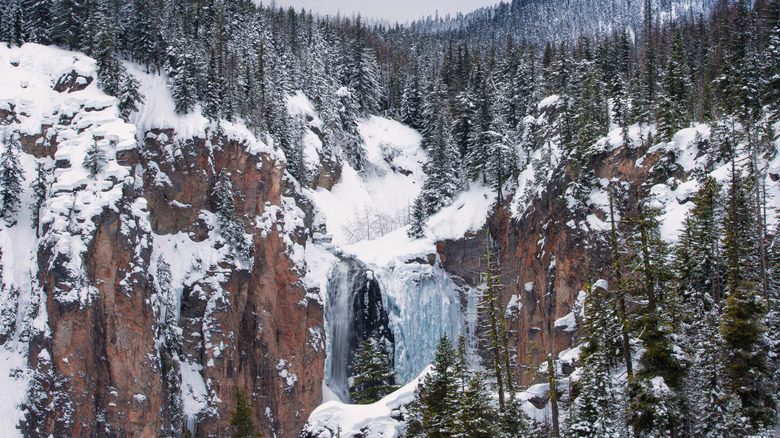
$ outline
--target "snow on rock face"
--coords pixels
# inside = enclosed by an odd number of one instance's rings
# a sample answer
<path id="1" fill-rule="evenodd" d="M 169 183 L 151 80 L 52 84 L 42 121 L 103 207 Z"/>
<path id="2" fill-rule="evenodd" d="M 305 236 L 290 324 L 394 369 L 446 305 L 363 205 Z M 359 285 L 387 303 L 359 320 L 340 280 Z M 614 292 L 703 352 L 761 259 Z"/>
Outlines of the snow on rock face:
<path id="1" fill-rule="evenodd" d="M 96 430 L 118 435 L 156 436 L 162 428 L 184 428 L 206 434 L 226 429 L 234 392 L 240 382 L 260 402 L 255 420 L 265 433 L 296 435 L 307 415 L 319 402 L 324 360 L 322 308 L 318 295 L 297 277 L 306 271 L 305 248 L 312 216 L 294 183 L 283 180 L 283 156 L 239 124 L 221 123 L 221 136 L 212 135 L 215 127 L 197 113 L 176 115 L 164 76 L 149 75 L 130 63 L 127 69 L 138 77 L 146 102 L 128 123 L 119 118 L 115 98 L 101 93 L 96 83 L 95 61 L 81 54 L 28 43 L 20 48 L 0 47 L 0 153 L 7 148 L 11 135 L 18 131 L 22 145 L 21 161 L 25 177 L 18 223 L 10 228 L 0 223 L 0 249 L 3 285 L 0 293 L 0 388 L 0 436 L 92 434 Z M 224 169 L 232 178 L 237 215 L 253 248 L 253 260 L 237 262 L 219 229 L 211 197 L 215 176 Z M 32 182 L 37 162 L 51 169 L 49 196 L 41 210 L 40 239 L 31 225 Z M 101 148 L 107 157 L 103 167 L 93 176 L 82 164 L 91 147 Z M 169 265 L 169 280 L 162 281 L 157 261 Z M 15 428 L 27 416 L 23 431 Z"/>
<path id="2" fill-rule="evenodd" d="M 72 323 L 65 314 L 71 309 L 78 312 L 94 300 L 100 288 L 89 280 L 92 276 L 108 280 L 112 274 L 103 271 L 111 262 L 109 253 L 103 254 L 105 263 L 92 263 L 89 249 L 100 247 L 106 236 L 100 222 L 107 217 L 122 241 L 134 240 L 139 252 L 127 254 L 126 283 L 117 285 L 126 293 L 134 288 L 130 282 L 138 279 L 131 267 L 142 261 L 145 243 L 143 207 L 135 208 L 134 202 L 122 207 L 119 202 L 132 179 L 130 169 L 122 163 L 123 157 L 136 148 L 135 127 L 120 120 L 115 98 L 104 94 L 97 88 L 95 61 L 81 54 L 33 44 L 26 44 L 20 48 L 0 47 L 0 151 L 8 147 L 10 136 L 19 134 L 23 151 L 20 157 L 25 179 L 22 185 L 22 203 L 15 227 L 0 226 L 0 247 L 2 251 L 3 288 L 0 297 L 4 309 L 14 309 L 15 318 L 0 322 L 0 341 L 4 344 L 0 352 L 0 386 L 6 390 L 0 400 L 0 436 L 14 436 L 22 432 L 15 428 L 24 415 L 22 409 L 33 411 L 40 408 L 26 391 L 43 389 L 27 383 L 51 382 L 51 366 L 58 366 L 74 385 L 84 377 L 76 374 L 84 369 L 80 358 L 72 356 L 71 339 L 59 337 L 55 327 L 48 327 L 52 318 L 66 325 Z M 36 230 L 31 227 L 32 191 L 28 185 L 35 179 L 38 162 L 49 170 L 49 197 L 40 210 L 40 229 Z M 82 164 L 91 146 L 101 148 L 107 158 L 101 170 L 94 177 Z M 29 341 L 39 335 L 51 336 L 53 352 Z M 49 316 L 44 293 L 50 295 L 60 310 Z M 89 324 L 78 324 L 68 332 L 77 340 L 80 330 L 90 330 Z M 73 408 L 57 402 L 64 399 L 55 397 L 50 409 Z M 139 385 L 126 397 L 146 392 Z"/>

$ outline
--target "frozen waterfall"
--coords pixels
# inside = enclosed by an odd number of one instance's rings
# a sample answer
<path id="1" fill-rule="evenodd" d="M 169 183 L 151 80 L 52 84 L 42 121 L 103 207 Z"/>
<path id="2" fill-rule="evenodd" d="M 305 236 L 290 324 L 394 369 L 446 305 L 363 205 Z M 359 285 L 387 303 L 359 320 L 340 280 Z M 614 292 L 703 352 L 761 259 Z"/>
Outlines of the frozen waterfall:
<path id="1" fill-rule="evenodd" d="M 357 349 L 364 340 L 371 338 L 387 353 L 396 372 L 396 383 L 403 385 L 418 375 L 433 359 L 440 337 L 446 333 L 454 340 L 464 331 L 465 324 L 463 308 L 466 304 L 465 297 L 440 265 L 409 262 L 386 268 L 370 270 L 357 260 L 348 258 L 341 258 L 330 270 L 327 288 L 327 300 L 325 314 L 328 337 L 325 376 L 326 385 L 344 402 L 350 402 L 349 391 L 350 364 Z"/>
<path id="2" fill-rule="evenodd" d="M 328 304 L 326 312 L 326 319 L 329 331 L 328 354 L 326 362 L 326 382 L 330 389 L 344 401 L 349 401 L 348 384 L 348 367 L 351 329 L 353 319 L 351 301 L 353 289 L 350 277 L 350 266 L 346 263 L 337 263 L 333 268 L 328 283 Z"/>

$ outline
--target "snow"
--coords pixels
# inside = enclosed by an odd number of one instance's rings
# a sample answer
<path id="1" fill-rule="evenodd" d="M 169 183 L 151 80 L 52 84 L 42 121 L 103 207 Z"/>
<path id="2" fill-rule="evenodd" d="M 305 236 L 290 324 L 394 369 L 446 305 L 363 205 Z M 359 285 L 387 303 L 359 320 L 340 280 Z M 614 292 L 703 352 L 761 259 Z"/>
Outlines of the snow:
<path id="1" fill-rule="evenodd" d="M 183 404 L 183 414 L 185 418 L 192 419 L 196 417 L 198 413 L 207 407 L 208 401 L 208 393 L 205 382 L 200 372 L 203 368 L 199 365 L 186 361 L 182 361 L 180 367 L 182 380 L 181 387 L 181 392 Z"/>
<path id="2" fill-rule="evenodd" d="M 408 222 L 410 208 L 422 185 L 423 179 L 422 166 L 428 158 L 420 146 L 421 138 L 416 131 L 392 120 L 373 116 L 360 122 L 359 128 L 365 144 L 367 162 L 365 172 L 359 173 L 344 162 L 340 180 L 330 191 L 319 187 L 311 196 L 324 215 L 328 231 L 333 235 L 333 243 L 339 245 L 353 243 L 364 238 L 375 238 Z"/>
<path id="3" fill-rule="evenodd" d="M 405 425 L 392 417 L 401 413 L 402 406 L 404 406 L 413 400 L 415 391 L 419 384 L 430 371 L 430 366 L 417 377 L 401 388 L 373 404 L 363 405 L 351 405 L 342 403 L 338 401 L 327 401 L 317 408 L 310 416 L 305 430 L 314 432 L 318 438 L 325 438 L 365 436 L 389 438 L 401 437 L 405 429 Z"/>
<path id="4" fill-rule="evenodd" d="M 575 315 L 571 312 L 561 318 L 557 319 L 554 323 L 554 328 L 560 328 L 566 332 L 573 332 L 576 328 L 576 322 Z"/>
<path id="5" fill-rule="evenodd" d="M 538 110 L 541 110 L 548 107 L 556 105 L 560 99 L 560 95 L 552 95 L 547 97 L 538 103 L 538 107 L 537 105 Z"/>
<path id="6" fill-rule="evenodd" d="M 28 388 L 32 375 L 27 366 L 26 350 L 9 351 L 6 347 L 0 349 L 0 388 L 3 388 L 0 392 L 0 437 L 22 437 L 21 433 L 16 427 L 24 417 L 24 413 L 19 406 L 25 401 Z"/>
<path id="7" fill-rule="evenodd" d="M 469 190 L 458 195 L 451 204 L 432 216 L 427 223 L 425 230 L 427 235 L 437 241 L 448 240 L 456 240 L 464 237 L 467 233 L 481 230 L 484 226 L 492 207 L 496 201 L 496 194 L 491 188 L 474 182 Z"/>
<path id="8" fill-rule="evenodd" d="M 202 115 L 200 104 L 187 114 L 176 114 L 175 106 L 170 90 L 168 77 L 164 74 L 148 74 L 143 66 L 125 61 L 126 70 L 137 78 L 140 84 L 139 90 L 144 96 L 144 103 L 139 106 L 139 110 L 131 114 L 130 121 L 139 131 L 144 133 L 153 130 L 172 130 L 177 139 L 187 139 L 197 137 L 205 138 L 208 132 L 213 132 L 217 127 Z M 233 123 L 221 119 L 219 125 L 220 131 L 230 139 L 245 142 L 247 150 L 251 153 L 265 153 L 281 160 L 284 155 L 279 151 L 274 149 L 258 138 L 241 122 Z"/>

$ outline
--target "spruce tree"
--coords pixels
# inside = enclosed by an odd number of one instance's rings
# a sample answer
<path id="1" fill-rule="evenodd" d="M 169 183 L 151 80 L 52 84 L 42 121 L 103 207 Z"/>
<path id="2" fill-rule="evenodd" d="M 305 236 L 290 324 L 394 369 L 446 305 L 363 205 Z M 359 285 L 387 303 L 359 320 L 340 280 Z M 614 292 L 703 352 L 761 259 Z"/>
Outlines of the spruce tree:
<path id="1" fill-rule="evenodd" d="M 375 345 L 373 340 L 365 340 L 358 350 L 351 365 L 352 374 L 349 391 L 351 399 L 358 404 L 369 404 L 375 402 L 399 388 L 395 383 L 395 372 L 391 369 L 388 357 Z"/>
<path id="2" fill-rule="evenodd" d="M 572 406 L 568 423 L 568 437 L 596 438 L 603 437 L 616 438 L 625 436 L 624 424 L 622 420 L 621 397 L 620 391 L 614 386 L 610 370 L 608 352 L 603 350 L 597 350 L 582 363 L 583 371 L 577 384 L 579 392 Z"/>
<path id="3" fill-rule="evenodd" d="M 427 176 L 420 194 L 424 201 L 427 215 L 431 215 L 450 203 L 455 195 L 458 188 L 457 162 L 459 158 L 448 129 L 445 115 L 440 113 L 437 117 L 433 128 L 424 143 L 429 155 L 429 160 L 423 168 Z"/>
<path id="4" fill-rule="evenodd" d="M 457 432 L 457 416 L 459 400 L 458 385 L 455 374 L 455 360 L 456 354 L 451 341 L 446 334 L 441 337 L 436 351 L 431 373 L 427 375 L 415 394 L 415 400 L 406 408 L 410 411 L 409 436 L 415 436 L 433 438 L 453 437 Z"/>
<path id="5" fill-rule="evenodd" d="M 0 211 L 0 215 L 8 226 L 13 226 L 17 220 L 17 214 L 21 205 L 22 184 L 24 180 L 23 170 L 19 159 L 19 155 L 21 147 L 21 138 L 19 132 L 14 132 L 11 136 L 8 144 L 0 157 L 0 185 L 2 188 L 2 208 Z"/>
<path id="6" fill-rule="evenodd" d="M 425 204 L 425 201 L 422 196 L 418 196 L 414 202 L 411 213 L 411 221 L 409 229 L 407 232 L 408 236 L 412 238 L 419 238 L 424 236 L 424 226 L 428 219 L 427 208 Z"/>
<path id="7" fill-rule="evenodd" d="M 235 212 L 234 196 L 234 192 L 231 179 L 229 173 L 223 170 L 220 174 L 212 192 L 212 198 L 219 225 L 219 233 L 231 249 L 232 255 L 243 262 L 251 264 L 254 248 L 251 236 L 246 235 L 242 222 Z"/>
<path id="8" fill-rule="evenodd" d="M 39 237 L 40 210 L 45 202 L 48 194 L 49 184 L 49 170 L 44 162 L 36 162 L 36 178 L 30 185 L 33 191 L 32 220 L 31 226 L 36 232 L 36 237 Z"/>
<path id="9" fill-rule="evenodd" d="M 105 151 L 102 147 L 98 145 L 97 140 L 93 139 L 92 144 L 86 153 L 82 166 L 88 171 L 90 176 L 94 178 L 103 171 L 108 163 L 108 159 Z"/>
<path id="10" fill-rule="evenodd" d="M 682 33 L 678 31 L 675 37 L 667 68 L 661 81 L 662 85 L 659 99 L 658 114 L 658 130 L 662 139 L 669 141 L 676 132 L 687 126 L 690 120 L 689 111 L 689 98 L 688 93 L 691 87 L 689 79 L 689 74 L 686 70 L 686 57 Z"/>
<path id="11" fill-rule="evenodd" d="M 198 74 L 195 56 L 191 44 L 179 36 L 169 48 L 169 57 L 173 60 L 170 66 L 169 73 L 173 78 L 172 89 L 171 91 L 175 106 L 175 111 L 180 114 L 185 114 L 190 112 L 194 107 L 197 101 L 197 91 L 196 87 Z"/>
<path id="12" fill-rule="evenodd" d="M 697 311 L 697 317 L 693 320 L 691 329 L 694 349 L 692 362 L 685 384 L 685 395 L 690 411 L 687 416 L 691 425 L 692 436 L 715 437 L 743 436 L 747 434 L 749 426 L 740 411 L 741 401 L 728 383 L 728 377 L 723 355 L 724 349 L 723 340 L 718 330 L 719 322 L 719 311 L 712 305 L 702 314 Z"/>
<path id="13" fill-rule="evenodd" d="M 235 394 L 236 404 L 235 410 L 231 412 L 231 418 L 230 425 L 235 429 L 235 433 L 231 436 L 234 438 L 257 438 L 263 435 L 256 431 L 253 419 L 254 415 L 254 403 L 248 399 L 243 388 L 238 388 Z"/>
<path id="14" fill-rule="evenodd" d="M 677 287 L 677 294 L 694 309 L 710 309 L 712 303 L 718 303 L 722 298 L 725 287 L 726 267 L 722 260 L 722 231 L 723 211 L 721 203 L 721 187 L 713 177 L 707 177 L 702 183 L 693 200 L 694 207 L 684 222 L 684 228 L 676 251 L 674 263 L 675 280 Z"/>
<path id="15" fill-rule="evenodd" d="M 766 356 L 765 330 L 766 301 L 761 297 L 757 286 L 758 274 L 754 226 L 755 216 L 750 199 L 752 181 L 743 178 L 732 164 L 731 179 L 725 203 L 724 230 L 724 251 L 728 268 L 727 290 L 729 294 L 722 317 L 720 331 L 726 347 L 727 368 L 731 386 L 741 399 L 742 411 L 750 420 L 751 424 L 756 430 L 774 423 L 776 415 L 774 399 L 771 394 Z"/>
<path id="16" fill-rule="evenodd" d="M 458 415 L 458 421 L 455 433 L 452 435 L 458 437 L 481 438 L 492 438 L 498 436 L 500 428 L 499 413 L 495 407 L 491 404 L 491 395 L 482 373 L 476 371 L 471 378 L 467 388 L 460 397 L 460 403 Z"/>

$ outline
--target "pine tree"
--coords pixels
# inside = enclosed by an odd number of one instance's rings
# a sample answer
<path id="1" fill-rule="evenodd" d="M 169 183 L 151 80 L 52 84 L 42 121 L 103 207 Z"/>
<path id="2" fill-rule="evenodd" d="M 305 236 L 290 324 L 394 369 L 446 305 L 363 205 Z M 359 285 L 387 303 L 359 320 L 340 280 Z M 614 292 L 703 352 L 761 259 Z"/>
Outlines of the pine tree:
<path id="1" fill-rule="evenodd" d="M 667 69 L 662 79 L 662 86 L 659 99 L 658 114 L 658 125 L 659 135 L 666 140 L 670 140 L 675 133 L 686 126 L 690 122 L 689 109 L 689 98 L 688 93 L 691 87 L 685 61 L 686 57 L 682 33 L 678 31 L 675 37 Z"/>
<path id="2" fill-rule="evenodd" d="M 2 22 L 3 32 L 8 38 L 8 43 L 11 47 L 12 45 L 21 46 L 25 41 L 24 34 L 25 22 L 25 13 L 21 0 L 10 0 L 4 7 L 0 16 L 3 20 Z"/>
<path id="3" fill-rule="evenodd" d="M 0 215 L 8 226 L 13 226 L 17 220 L 17 214 L 20 208 L 21 204 L 22 184 L 24 180 L 23 170 L 19 159 L 19 155 L 21 147 L 21 138 L 19 132 L 15 132 L 10 136 L 10 141 L 0 157 L 0 185 L 2 188 L 2 208 L 0 211 Z"/>
<path id="4" fill-rule="evenodd" d="M 598 70 L 592 62 L 583 61 L 580 66 L 579 93 L 574 100 L 575 111 L 573 123 L 577 128 L 577 138 L 576 158 L 581 166 L 585 166 L 589 157 L 589 152 L 598 139 L 606 135 L 609 128 L 609 112 L 606 98 L 603 93 L 604 85 Z"/>
<path id="5" fill-rule="evenodd" d="M 425 201 L 422 196 L 419 196 L 415 199 L 411 214 L 411 220 L 410 227 L 407 233 L 410 238 L 419 238 L 424 236 L 424 226 L 428 219 L 427 208 L 425 204 Z"/>
<path id="6" fill-rule="evenodd" d="M 172 90 L 171 90 L 175 105 L 176 112 L 180 114 L 185 114 L 191 111 L 194 107 L 197 101 L 197 92 L 196 87 L 198 72 L 194 53 L 191 45 L 181 38 L 177 38 L 174 43 L 169 49 L 169 57 L 174 60 L 170 67 L 169 74 L 173 77 Z"/>
<path id="7" fill-rule="evenodd" d="M 456 437 L 481 438 L 492 438 L 498 436 L 500 424 L 499 419 L 499 414 L 495 407 L 491 404 L 491 395 L 481 372 L 475 372 L 471 378 L 468 387 L 462 394 L 460 398 L 460 406 L 458 416 L 458 423 L 456 427 L 456 432 L 452 435 Z"/>
<path id="8" fill-rule="evenodd" d="M 621 394 L 613 384 L 613 379 L 610 373 L 609 358 L 606 350 L 596 350 L 582 363 L 583 371 L 578 382 L 579 393 L 574 401 L 568 422 L 568 437 L 615 438 L 626 436 L 621 416 Z"/>
<path id="9" fill-rule="evenodd" d="M 687 416 L 692 425 L 691 432 L 693 436 L 710 437 L 720 437 L 743 436 L 747 434 L 749 426 L 740 412 L 741 402 L 729 385 L 723 355 L 723 340 L 718 331 L 719 320 L 718 309 L 711 305 L 709 310 L 692 321 L 692 331 L 694 350 L 693 359 L 686 382 L 684 393 L 691 410 Z"/>
<path id="10" fill-rule="evenodd" d="M 212 54 L 209 61 L 206 78 L 206 90 L 203 109 L 203 115 L 211 121 L 218 121 L 220 117 L 220 113 L 222 105 L 222 100 L 220 86 L 221 82 L 218 76 L 216 57 Z"/>
<path id="11" fill-rule="evenodd" d="M 40 211 L 47 198 L 49 186 L 49 170 L 44 162 L 36 162 L 36 178 L 30 185 L 33 191 L 32 220 L 32 227 L 36 232 L 36 237 L 40 237 L 39 233 Z"/>
<path id="12" fill-rule="evenodd" d="M 771 394 L 766 357 L 765 330 L 766 301 L 759 295 L 757 285 L 758 275 L 754 226 L 754 212 L 750 201 L 751 181 L 743 178 L 732 164 L 731 179 L 725 203 L 724 230 L 724 251 L 728 268 L 727 290 L 729 294 L 722 317 L 720 331 L 726 346 L 728 372 L 731 386 L 740 398 L 743 412 L 750 420 L 751 425 L 757 429 L 773 424 L 776 415 L 775 402 Z"/>
<path id="13" fill-rule="evenodd" d="M 234 192 L 230 176 L 224 169 L 220 174 L 212 192 L 212 198 L 219 225 L 219 232 L 222 237 L 230 247 L 233 255 L 241 261 L 251 264 L 254 248 L 251 236 L 247 236 L 244 230 L 243 224 L 235 212 L 234 196 Z"/>
<path id="14" fill-rule="evenodd" d="M 413 70 L 405 85 L 402 97 L 401 106 L 401 121 L 409 126 L 418 130 L 422 130 L 422 112 L 424 103 L 422 91 L 423 86 L 420 71 L 416 63 Z"/>
<path id="15" fill-rule="evenodd" d="M 238 388 L 235 394 L 236 402 L 236 407 L 234 411 L 231 411 L 231 418 L 230 425 L 235 428 L 235 432 L 232 438 L 257 438 L 263 435 L 256 431 L 253 419 L 254 415 L 254 402 L 249 401 L 243 388 Z"/>
<path id="16" fill-rule="evenodd" d="M 768 40 L 764 52 L 763 70 L 764 80 L 764 87 L 763 92 L 764 100 L 768 106 L 770 121 L 773 123 L 780 121 L 780 3 L 773 1 L 768 4 Z"/>
<path id="17" fill-rule="evenodd" d="M 511 398 L 514 392 L 509 350 L 504 317 L 503 305 L 501 300 L 500 267 L 498 256 L 493 252 L 490 234 L 486 233 L 487 248 L 483 257 L 484 271 L 480 273 L 483 284 L 480 288 L 481 294 L 479 308 L 487 325 L 486 330 L 486 339 L 489 344 L 488 351 L 488 368 L 492 378 L 496 379 L 500 411 L 504 411 L 506 407 L 507 395 Z"/>
<path id="18" fill-rule="evenodd" d="M 707 177 L 702 183 L 693 200 L 694 206 L 684 223 L 684 228 L 675 254 L 674 269 L 678 295 L 694 309 L 709 309 L 712 303 L 717 303 L 721 300 L 725 286 L 725 267 L 721 260 L 722 248 L 721 240 L 722 232 L 723 210 L 721 204 L 721 187 L 713 177 Z"/>
<path id="19" fill-rule="evenodd" d="M 51 44 L 51 33 L 53 6 L 52 0 L 23 0 L 24 14 L 25 18 L 24 27 L 24 37 L 25 41 L 43 44 Z"/>
<path id="20" fill-rule="evenodd" d="M 459 157 L 449 134 L 445 115 L 440 113 L 437 117 L 433 129 L 424 143 L 429 155 L 429 160 L 423 168 L 427 176 L 419 196 L 423 199 L 427 216 L 431 215 L 450 203 L 454 197 L 458 188 L 458 175 L 456 168 Z"/>
<path id="21" fill-rule="evenodd" d="M 93 139 L 93 143 L 87 151 L 82 166 L 89 172 L 90 176 L 94 178 L 103 171 L 108 163 L 108 159 L 105 151 L 102 147 L 98 145 L 97 140 Z"/>
<path id="22" fill-rule="evenodd" d="M 351 365 L 352 373 L 349 392 L 353 401 L 359 404 L 369 404 L 375 402 L 399 388 L 395 383 L 395 372 L 391 369 L 388 356 L 375 346 L 373 340 L 366 340 L 358 350 Z"/>
<path id="23" fill-rule="evenodd" d="M 80 43 L 81 29 L 86 16 L 86 0 L 61 0 L 55 3 L 54 12 L 53 38 L 55 42 L 73 49 L 79 48 Z"/>
<path id="24" fill-rule="evenodd" d="M 455 99 L 455 110 L 454 119 L 451 132 L 456 145 L 461 157 L 465 157 L 471 148 L 471 140 L 473 133 L 476 115 L 476 108 L 472 97 L 468 90 L 464 90 L 457 95 Z"/>
<path id="25" fill-rule="evenodd" d="M 457 431 L 457 413 L 459 400 L 458 391 L 458 383 L 455 377 L 455 352 L 452 343 L 446 334 L 441 338 L 436 351 L 431 374 L 427 375 L 415 394 L 415 400 L 406 408 L 410 411 L 409 436 L 415 436 L 433 438 L 439 438 L 452 437 Z"/>

